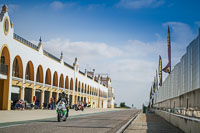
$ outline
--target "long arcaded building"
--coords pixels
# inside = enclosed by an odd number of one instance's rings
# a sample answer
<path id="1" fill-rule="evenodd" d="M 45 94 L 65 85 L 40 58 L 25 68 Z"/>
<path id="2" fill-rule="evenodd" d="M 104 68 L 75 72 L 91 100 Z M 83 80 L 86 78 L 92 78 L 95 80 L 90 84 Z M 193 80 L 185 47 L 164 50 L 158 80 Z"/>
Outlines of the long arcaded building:
<path id="1" fill-rule="evenodd" d="M 10 110 L 12 102 L 18 99 L 22 99 L 29 103 L 33 103 L 33 96 L 36 96 L 36 100 L 40 102 L 40 108 L 49 103 L 51 97 L 58 99 L 59 95 L 64 91 L 65 91 L 69 98 L 70 104 L 76 104 L 80 101 L 90 104 L 92 108 L 108 108 L 106 107 L 114 108 L 114 95 L 113 97 L 114 90 L 111 85 L 111 79 L 107 76 L 97 75 L 93 72 L 80 72 L 77 57 L 72 65 L 69 64 L 63 61 L 63 55 L 61 54 L 60 58 L 58 58 L 43 49 L 43 46 L 41 41 L 36 45 L 32 43 L 21 37 L 14 32 L 14 26 L 9 17 L 8 12 L 8 8 L 4 5 L 2 8 L 0 15 L 0 82 L 0 110 Z"/>

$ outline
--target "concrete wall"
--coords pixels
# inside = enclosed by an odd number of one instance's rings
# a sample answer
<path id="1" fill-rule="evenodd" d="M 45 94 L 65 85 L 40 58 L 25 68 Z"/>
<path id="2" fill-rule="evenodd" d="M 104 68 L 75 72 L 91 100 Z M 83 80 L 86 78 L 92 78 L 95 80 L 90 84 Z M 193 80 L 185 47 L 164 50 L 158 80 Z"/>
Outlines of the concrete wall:
<path id="1" fill-rule="evenodd" d="M 170 99 L 170 100 L 178 98 L 180 98 L 181 103 L 177 103 L 182 105 L 178 105 L 180 106 L 186 106 L 187 97 L 191 97 L 189 100 L 190 104 L 190 106 L 196 107 L 200 107 L 197 103 L 197 99 L 199 100 L 199 92 L 194 94 L 190 93 L 200 88 L 200 31 L 199 29 L 199 34 L 187 47 L 186 52 L 181 58 L 180 62 L 179 62 L 175 65 L 173 70 L 171 72 L 166 78 L 163 83 L 158 89 L 153 96 L 154 102 L 155 103 L 164 103 Z M 196 99 L 192 98 L 193 97 L 197 98 Z M 174 107 L 174 101 L 172 104 L 173 104 Z"/>
<path id="2" fill-rule="evenodd" d="M 197 89 L 192 91 L 179 96 L 179 97 L 172 98 L 161 102 L 155 104 L 154 107 L 161 108 L 187 108 L 185 109 L 193 108 L 195 110 L 200 110 L 200 89 Z"/>
<path id="3" fill-rule="evenodd" d="M 155 111 L 155 113 L 163 118 L 175 126 L 179 128 L 185 132 L 188 133 L 200 133 L 200 119 L 190 118 L 191 117 L 182 116 L 170 113 L 163 111 Z"/>

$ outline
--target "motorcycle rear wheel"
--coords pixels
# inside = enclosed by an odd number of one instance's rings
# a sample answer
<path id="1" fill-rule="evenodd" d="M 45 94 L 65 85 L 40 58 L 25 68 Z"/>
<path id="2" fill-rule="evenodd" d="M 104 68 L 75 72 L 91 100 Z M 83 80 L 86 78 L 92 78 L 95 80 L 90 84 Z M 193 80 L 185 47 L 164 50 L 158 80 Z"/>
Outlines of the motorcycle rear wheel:
<path id="1" fill-rule="evenodd" d="M 57 118 L 58 122 L 60 122 L 61 116 L 60 112 L 59 114 L 58 112 Z"/>

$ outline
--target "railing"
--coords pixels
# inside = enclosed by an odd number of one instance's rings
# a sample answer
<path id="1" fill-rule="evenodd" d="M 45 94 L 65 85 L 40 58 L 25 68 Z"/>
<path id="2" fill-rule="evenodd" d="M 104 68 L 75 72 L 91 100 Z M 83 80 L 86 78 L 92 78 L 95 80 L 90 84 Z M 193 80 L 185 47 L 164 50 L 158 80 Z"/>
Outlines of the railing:
<path id="1" fill-rule="evenodd" d="M 37 82 L 36 81 L 36 85 L 44 86 L 43 85 L 43 83 Z"/>
<path id="2" fill-rule="evenodd" d="M 51 85 L 47 84 L 45 84 L 45 87 L 51 88 Z"/>
<path id="3" fill-rule="evenodd" d="M 79 74 L 80 73 L 83 75 L 85 75 L 85 73 L 79 70 Z"/>
<path id="4" fill-rule="evenodd" d="M 156 108 L 156 110 L 159 110 L 174 114 L 185 116 L 196 118 L 198 118 L 200 122 L 200 111 L 200 110 L 196 110 L 192 108 L 187 108 L 189 109 L 182 107 L 183 108 L 179 107 L 181 108 Z"/>
<path id="5" fill-rule="evenodd" d="M 64 65 L 65 65 L 71 68 L 72 69 L 74 69 L 74 67 L 65 62 L 64 61 Z"/>
<path id="6" fill-rule="evenodd" d="M 25 39 L 14 33 L 14 39 L 15 39 L 24 44 L 28 46 L 34 48 L 32 49 L 38 50 L 38 46 L 37 46 L 34 44 L 30 42 Z"/>
<path id="7" fill-rule="evenodd" d="M 18 77 L 13 76 L 12 79 L 13 80 L 19 81 L 23 81 L 23 79 Z"/>
<path id="8" fill-rule="evenodd" d="M 7 75 L 8 73 L 8 65 L 2 64 L 0 64 L 0 74 L 2 74 Z"/>
<path id="9" fill-rule="evenodd" d="M 31 80 L 27 80 L 26 78 L 25 82 L 32 84 L 35 82 Z"/>
<path id="10" fill-rule="evenodd" d="M 52 86 L 52 88 L 58 89 L 58 87 L 56 86 Z"/>
<path id="11" fill-rule="evenodd" d="M 88 78 L 93 79 L 91 76 L 87 75 Z"/>
<path id="12" fill-rule="evenodd" d="M 59 63 L 60 59 L 50 53 L 45 50 L 43 52 L 45 53 L 43 54 L 51 58 L 52 58 L 57 61 L 58 61 Z"/>
<path id="13" fill-rule="evenodd" d="M 65 90 L 65 88 L 59 87 L 60 90 Z"/>

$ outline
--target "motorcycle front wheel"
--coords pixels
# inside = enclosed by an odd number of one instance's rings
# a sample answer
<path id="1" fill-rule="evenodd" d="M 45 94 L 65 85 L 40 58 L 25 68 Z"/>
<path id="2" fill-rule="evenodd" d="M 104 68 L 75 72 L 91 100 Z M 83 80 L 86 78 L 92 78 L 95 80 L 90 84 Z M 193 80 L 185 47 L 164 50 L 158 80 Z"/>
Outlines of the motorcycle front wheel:
<path id="1" fill-rule="evenodd" d="M 57 116 L 57 119 L 59 123 L 61 118 L 61 113 L 59 112 Z"/>

